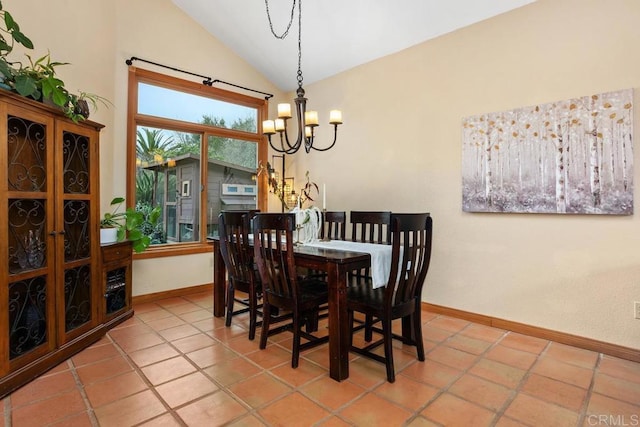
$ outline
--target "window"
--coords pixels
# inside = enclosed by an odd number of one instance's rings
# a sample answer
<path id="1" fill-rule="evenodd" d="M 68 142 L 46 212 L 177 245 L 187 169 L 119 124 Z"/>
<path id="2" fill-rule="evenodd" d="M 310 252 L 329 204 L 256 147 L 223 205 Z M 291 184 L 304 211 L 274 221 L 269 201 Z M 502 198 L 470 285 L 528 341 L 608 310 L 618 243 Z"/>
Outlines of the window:
<path id="1" fill-rule="evenodd" d="M 142 256 L 149 257 L 208 251 L 207 238 L 217 235 L 217 219 L 220 211 L 226 209 L 255 209 L 266 205 L 267 189 L 259 188 L 256 173 L 259 162 L 266 163 L 266 145 L 258 130 L 258 125 L 266 115 L 267 103 L 264 99 L 255 98 L 144 70 L 131 67 L 129 81 L 128 152 L 129 160 L 127 201 L 129 206 L 143 212 L 159 207 L 162 213 L 160 223 L 154 228 L 150 226 L 145 232 L 152 238 L 152 244 Z"/>

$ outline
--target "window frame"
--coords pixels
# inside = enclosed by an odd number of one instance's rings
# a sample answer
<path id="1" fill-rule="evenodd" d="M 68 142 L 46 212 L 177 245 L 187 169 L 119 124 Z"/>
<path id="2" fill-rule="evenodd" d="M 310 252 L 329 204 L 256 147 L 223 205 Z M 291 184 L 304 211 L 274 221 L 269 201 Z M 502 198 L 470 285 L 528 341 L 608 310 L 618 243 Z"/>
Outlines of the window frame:
<path id="1" fill-rule="evenodd" d="M 201 159 L 208 159 L 207 146 L 210 135 L 257 142 L 258 164 L 267 164 L 268 148 L 266 139 L 262 133 L 262 121 L 268 118 L 268 100 L 249 96 L 155 72 L 130 66 L 128 82 L 127 117 L 127 184 L 126 193 L 127 207 L 134 207 L 136 194 L 136 150 L 138 125 L 159 128 L 169 128 L 176 131 L 198 133 L 202 134 Z M 169 89 L 253 108 L 257 110 L 256 133 L 224 128 L 146 115 L 138 113 L 138 83 L 145 83 Z M 212 244 L 206 237 L 206 227 L 200 227 L 199 242 L 157 245 L 152 245 L 140 254 L 134 253 L 134 259 L 142 259 L 210 252 Z M 262 174 L 255 179 L 258 185 L 258 209 L 263 210 L 267 209 L 268 186 L 266 174 Z M 207 167 L 200 167 L 200 183 L 192 183 L 191 192 L 200 190 L 206 194 L 208 190 L 207 177 Z M 201 198 L 200 213 L 200 224 L 205 223 L 207 211 L 206 198 Z"/>

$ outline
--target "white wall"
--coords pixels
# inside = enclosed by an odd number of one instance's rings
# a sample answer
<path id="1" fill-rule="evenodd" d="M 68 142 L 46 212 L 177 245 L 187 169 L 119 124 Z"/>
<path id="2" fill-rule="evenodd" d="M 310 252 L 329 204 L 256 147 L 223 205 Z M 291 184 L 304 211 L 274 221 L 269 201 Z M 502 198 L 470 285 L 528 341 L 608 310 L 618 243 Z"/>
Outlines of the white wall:
<path id="1" fill-rule="evenodd" d="M 331 108 L 341 108 L 345 115 L 337 146 L 325 153 L 295 154 L 287 166 L 301 183 L 306 169 L 318 184 L 326 183 L 329 209 L 390 209 L 394 211 L 430 211 L 434 218 L 434 251 L 424 296 L 425 301 L 640 349 L 640 321 L 632 318 L 632 301 L 640 301 L 640 218 L 632 217 L 462 213 L 461 206 L 461 119 L 467 116 L 608 91 L 640 86 L 640 3 L 635 0 L 539 0 L 533 4 L 348 71 L 306 88 L 310 105 L 326 116 Z M 102 207 L 115 195 L 125 194 L 125 134 L 127 57 L 137 56 L 281 95 L 274 86 L 191 21 L 168 0 L 96 0 L 89 2 L 65 0 L 5 0 L 2 5 L 11 12 L 42 53 L 48 48 L 55 59 L 74 63 L 62 74 L 68 86 L 104 95 L 114 101 L 115 107 L 101 110 L 93 118 L 108 125 L 101 135 Z M 134 262 L 134 295 L 211 283 L 210 253 L 162 259 Z M 635 152 L 636 170 L 640 170 L 639 151 Z M 319 128 L 328 140 L 328 125 Z"/>
<path id="2" fill-rule="evenodd" d="M 640 217 L 513 214 L 482 214 L 461 212 L 461 125 L 462 117 L 626 88 L 638 89 L 640 85 L 640 2 L 632 0 L 541 0 L 522 8 L 359 67 L 306 88 L 310 104 L 325 115 L 335 106 L 345 113 L 337 145 L 327 153 L 296 154 L 293 163 L 299 177 L 308 169 L 315 182 L 326 183 L 330 209 L 390 209 L 394 211 L 430 211 L 434 219 L 434 251 L 423 299 L 428 302 L 640 349 L 640 321 L 633 318 L 633 301 L 640 301 Z M 639 183 L 640 162 L 635 151 L 635 183 Z M 635 106 L 634 118 L 638 125 L 640 108 Z"/>

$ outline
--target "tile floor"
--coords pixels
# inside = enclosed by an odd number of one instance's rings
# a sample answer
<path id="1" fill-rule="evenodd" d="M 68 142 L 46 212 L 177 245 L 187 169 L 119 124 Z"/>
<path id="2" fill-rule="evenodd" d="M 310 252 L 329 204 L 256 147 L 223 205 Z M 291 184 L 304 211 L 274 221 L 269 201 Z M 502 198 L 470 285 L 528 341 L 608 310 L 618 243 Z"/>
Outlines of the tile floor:
<path id="1" fill-rule="evenodd" d="M 135 305 L 135 316 L 108 333 L 105 338 L 4 399 L 0 408 L 0 426 L 222 426 L 395 426 L 640 426 L 640 364 L 588 351 L 423 311 L 424 335 L 428 360 L 418 363 L 413 347 L 395 346 L 397 382 L 387 384 L 383 365 L 352 355 L 349 380 L 338 383 L 328 377 L 327 345 L 303 353 L 298 370 L 290 369 L 290 332 L 273 337 L 266 350 L 258 350 L 258 339 L 249 342 L 246 335 L 247 319 L 239 317 L 231 328 L 224 327 L 223 319 L 212 318 L 212 298 L 208 292 Z"/>

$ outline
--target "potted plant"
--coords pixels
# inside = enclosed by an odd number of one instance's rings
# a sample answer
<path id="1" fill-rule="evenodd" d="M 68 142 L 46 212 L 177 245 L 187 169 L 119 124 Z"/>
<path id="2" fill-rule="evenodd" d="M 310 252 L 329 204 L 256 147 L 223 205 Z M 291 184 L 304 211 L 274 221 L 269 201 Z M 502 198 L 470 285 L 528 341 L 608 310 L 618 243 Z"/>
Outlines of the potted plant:
<path id="1" fill-rule="evenodd" d="M 145 234 L 142 229 L 145 224 L 155 228 L 159 222 L 161 213 L 160 207 L 153 208 L 147 215 L 133 208 L 128 208 L 124 211 L 119 211 L 120 206 L 124 203 L 125 199 L 121 197 L 115 197 L 109 204 L 115 208 L 110 212 L 105 213 L 101 222 L 101 243 L 107 243 L 124 240 L 126 238 L 131 241 L 134 251 L 138 253 L 143 252 L 151 243 L 151 237 Z M 103 235 L 115 234 L 115 238 L 109 237 L 113 240 L 103 240 Z M 112 230 L 108 231 L 103 232 L 103 230 Z"/>

